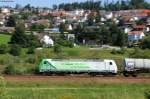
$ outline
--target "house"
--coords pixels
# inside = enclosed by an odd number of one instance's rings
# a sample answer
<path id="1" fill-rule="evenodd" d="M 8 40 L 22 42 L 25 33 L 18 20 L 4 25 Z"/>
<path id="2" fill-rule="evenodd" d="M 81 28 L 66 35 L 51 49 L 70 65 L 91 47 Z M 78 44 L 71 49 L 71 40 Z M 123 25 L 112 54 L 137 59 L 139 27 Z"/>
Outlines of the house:
<path id="1" fill-rule="evenodd" d="M 7 15 L 11 14 L 10 13 L 10 9 L 8 8 L 1 8 L 0 11 L 0 13 Z"/>
<path id="2" fill-rule="evenodd" d="M 51 15 L 55 17 L 63 17 L 64 16 L 65 18 L 66 14 L 66 11 L 62 10 L 55 10 L 51 12 Z"/>
<path id="3" fill-rule="evenodd" d="M 51 33 L 60 33 L 60 32 L 59 28 L 52 28 L 48 29 L 50 28 L 46 28 L 45 27 L 44 32 Z"/>
<path id="4" fill-rule="evenodd" d="M 48 19 L 41 19 L 39 20 L 33 22 L 33 23 L 42 25 L 48 27 L 50 24 Z"/>
<path id="5" fill-rule="evenodd" d="M 67 26 L 67 30 L 72 31 L 73 29 L 72 25 L 70 24 L 68 25 Z"/>
<path id="6" fill-rule="evenodd" d="M 135 25 L 133 28 L 134 30 L 139 31 L 143 31 L 145 29 L 145 25 Z"/>
<path id="7" fill-rule="evenodd" d="M 111 12 L 109 12 L 105 14 L 105 18 L 108 19 L 114 18 L 113 17 L 113 13 Z"/>
<path id="8" fill-rule="evenodd" d="M 54 42 L 48 35 L 44 35 L 40 41 L 42 43 L 43 43 L 44 48 L 45 47 L 49 47 L 54 46 Z"/>
<path id="9" fill-rule="evenodd" d="M 14 27 L 8 27 L 2 26 L 4 27 L 0 27 L 0 32 L 5 32 L 12 33 L 16 30 L 15 29 Z"/>
<path id="10" fill-rule="evenodd" d="M 133 29 L 131 27 L 125 26 L 122 28 L 124 29 L 124 33 L 128 33 Z"/>
<path id="11" fill-rule="evenodd" d="M 5 19 L 5 15 L 1 14 L 0 15 L 0 26 L 3 26 L 4 25 L 6 20 Z"/>
<path id="12" fill-rule="evenodd" d="M 145 36 L 144 32 L 140 31 L 132 31 L 128 33 L 128 42 L 130 43 L 138 41 L 143 40 Z"/>

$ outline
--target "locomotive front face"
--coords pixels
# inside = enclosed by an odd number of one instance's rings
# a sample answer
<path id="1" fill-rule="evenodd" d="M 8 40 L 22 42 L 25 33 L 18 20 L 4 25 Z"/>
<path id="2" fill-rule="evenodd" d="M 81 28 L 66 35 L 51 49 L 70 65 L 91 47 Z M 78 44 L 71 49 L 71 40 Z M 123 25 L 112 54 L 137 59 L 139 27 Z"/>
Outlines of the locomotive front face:
<path id="1" fill-rule="evenodd" d="M 105 60 L 106 66 L 106 70 L 110 71 L 109 72 L 117 74 L 118 70 L 116 63 L 114 60 Z"/>

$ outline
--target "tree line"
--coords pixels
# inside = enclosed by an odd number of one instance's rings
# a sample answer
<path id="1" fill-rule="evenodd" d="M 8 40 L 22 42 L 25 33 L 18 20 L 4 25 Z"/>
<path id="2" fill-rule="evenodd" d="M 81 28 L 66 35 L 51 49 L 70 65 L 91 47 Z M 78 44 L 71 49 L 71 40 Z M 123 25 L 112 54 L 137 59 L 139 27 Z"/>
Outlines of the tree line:
<path id="1" fill-rule="evenodd" d="M 76 9 L 92 10 L 100 10 L 115 11 L 122 10 L 137 9 L 150 9 L 150 3 L 149 3 L 144 0 L 119 0 L 116 2 L 108 2 L 108 0 L 105 1 L 103 5 L 101 1 L 101 0 L 96 1 L 92 0 L 87 0 L 86 2 L 82 2 L 78 3 L 80 2 L 68 3 L 64 3 L 57 5 L 53 5 L 53 9 L 63 9 L 68 11 Z"/>

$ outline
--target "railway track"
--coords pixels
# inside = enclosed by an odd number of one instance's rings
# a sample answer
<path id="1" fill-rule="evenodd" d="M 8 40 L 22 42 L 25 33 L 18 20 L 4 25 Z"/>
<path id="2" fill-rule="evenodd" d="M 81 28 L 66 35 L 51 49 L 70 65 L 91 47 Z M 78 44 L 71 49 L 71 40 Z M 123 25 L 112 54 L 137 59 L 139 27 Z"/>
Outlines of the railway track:
<path id="1" fill-rule="evenodd" d="M 4 79 L 7 81 L 20 81 L 35 82 L 45 82 L 49 81 L 64 82 L 84 82 L 82 83 L 86 82 L 90 82 L 105 83 L 150 83 L 150 77 L 103 77 L 99 76 L 93 77 L 80 75 L 74 76 L 37 76 L 33 75 L 19 76 L 12 76 L 4 75 Z"/>

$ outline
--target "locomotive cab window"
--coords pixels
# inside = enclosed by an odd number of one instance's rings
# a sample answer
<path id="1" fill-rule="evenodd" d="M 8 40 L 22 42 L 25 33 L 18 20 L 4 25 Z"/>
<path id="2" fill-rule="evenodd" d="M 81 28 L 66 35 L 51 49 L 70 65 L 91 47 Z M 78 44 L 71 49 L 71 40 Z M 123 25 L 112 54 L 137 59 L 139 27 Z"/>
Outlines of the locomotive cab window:
<path id="1" fill-rule="evenodd" d="M 44 64 L 47 64 L 47 61 L 44 61 Z"/>
<path id="2" fill-rule="evenodd" d="M 108 64 L 113 65 L 113 63 L 111 62 Z"/>

